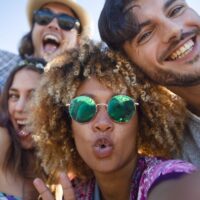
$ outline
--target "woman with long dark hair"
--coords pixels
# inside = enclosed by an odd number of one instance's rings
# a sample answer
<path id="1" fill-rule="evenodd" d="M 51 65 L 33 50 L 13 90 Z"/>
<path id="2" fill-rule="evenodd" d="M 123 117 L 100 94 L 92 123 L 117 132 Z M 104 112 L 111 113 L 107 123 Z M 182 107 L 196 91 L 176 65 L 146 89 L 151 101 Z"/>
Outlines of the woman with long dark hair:
<path id="1" fill-rule="evenodd" d="M 5 85 L 3 92 L 1 96 L 0 107 L 0 144 L 1 148 L 0 155 L 0 199 L 6 199 L 11 200 L 18 199 L 29 200 L 36 199 L 37 195 L 38 195 L 34 188 L 33 189 L 32 181 L 35 175 L 34 171 L 35 165 L 34 153 L 34 149 L 30 132 L 26 131 L 26 125 L 28 117 L 30 113 L 30 108 L 29 104 L 32 96 L 37 86 L 38 86 L 45 63 L 43 60 L 34 59 L 30 58 L 22 61 L 10 74 Z"/>

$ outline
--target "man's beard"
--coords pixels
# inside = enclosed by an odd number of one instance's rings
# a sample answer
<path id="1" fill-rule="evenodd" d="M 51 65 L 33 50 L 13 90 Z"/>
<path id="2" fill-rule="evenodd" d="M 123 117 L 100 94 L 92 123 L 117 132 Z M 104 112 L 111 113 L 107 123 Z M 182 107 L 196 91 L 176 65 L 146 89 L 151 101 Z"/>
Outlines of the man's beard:
<path id="1" fill-rule="evenodd" d="M 167 71 L 162 69 L 157 70 L 157 72 L 152 75 L 151 78 L 156 82 L 165 86 L 179 86 L 186 87 L 198 85 L 200 84 L 200 67 L 199 69 L 190 74 L 184 74 L 176 73 L 171 71 Z"/>

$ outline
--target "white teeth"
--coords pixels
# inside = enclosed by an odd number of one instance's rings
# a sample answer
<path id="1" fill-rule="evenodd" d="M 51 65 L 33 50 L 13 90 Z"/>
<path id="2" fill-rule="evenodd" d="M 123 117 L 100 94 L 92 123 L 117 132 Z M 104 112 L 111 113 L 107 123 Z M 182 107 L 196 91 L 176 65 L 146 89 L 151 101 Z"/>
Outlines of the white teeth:
<path id="1" fill-rule="evenodd" d="M 16 121 L 18 125 L 26 125 L 27 124 L 27 120 L 18 120 Z"/>
<path id="2" fill-rule="evenodd" d="M 193 46 L 194 48 L 194 44 L 193 40 L 190 40 L 188 41 L 182 46 L 177 50 L 171 54 L 170 58 L 173 60 L 175 60 L 183 57 L 189 53 L 190 51 L 191 53 Z"/>
<path id="3" fill-rule="evenodd" d="M 44 41 L 49 40 L 53 40 L 58 43 L 59 43 L 59 40 L 56 36 L 48 34 L 49 35 L 47 35 L 44 37 Z"/>

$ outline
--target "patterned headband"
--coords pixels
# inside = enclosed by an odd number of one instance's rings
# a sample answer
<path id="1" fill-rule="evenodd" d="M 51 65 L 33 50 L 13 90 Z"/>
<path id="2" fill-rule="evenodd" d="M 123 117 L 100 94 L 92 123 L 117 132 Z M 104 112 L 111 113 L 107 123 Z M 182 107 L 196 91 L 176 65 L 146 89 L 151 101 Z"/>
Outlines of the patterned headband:
<path id="1" fill-rule="evenodd" d="M 39 62 L 35 62 L 35 63 L 30 61 L 30 62 L 27 60 L 21 60 L 18 65 L 19 67 L 29 65 L 36 67 L 36 68 L 44 70 L 45 65 L 43 63 Z"/>

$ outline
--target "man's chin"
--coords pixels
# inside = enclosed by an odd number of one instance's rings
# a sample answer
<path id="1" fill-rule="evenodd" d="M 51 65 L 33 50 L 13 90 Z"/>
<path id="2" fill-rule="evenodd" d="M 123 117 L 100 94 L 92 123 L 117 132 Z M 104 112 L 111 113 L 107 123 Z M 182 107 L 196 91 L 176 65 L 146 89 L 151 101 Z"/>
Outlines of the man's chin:
<path id="1" fill-rule="evenodd" d="M 172 86 L 187 87 L 198 86 L 200 83 L 200 71 L 198 71 L 194 74 L 183 74 L 171 72 L 169 71 L 159 70 L 151 76 L 151 79 L 160 84 L 164 86 Z"/>
<path id="2" fill-rule="evenodd" d="M 192 87 L 199 86 L 200 84 L 200 78 L 193 78 L 195 79 L 190 79 L 186 80 L 176 79 L 172 81 L 166 82 L 163 85 L 170 87 L 170 86 L 174 87 L 172 86 L 179 87 L 189 87 L 187 88 Z"/>

